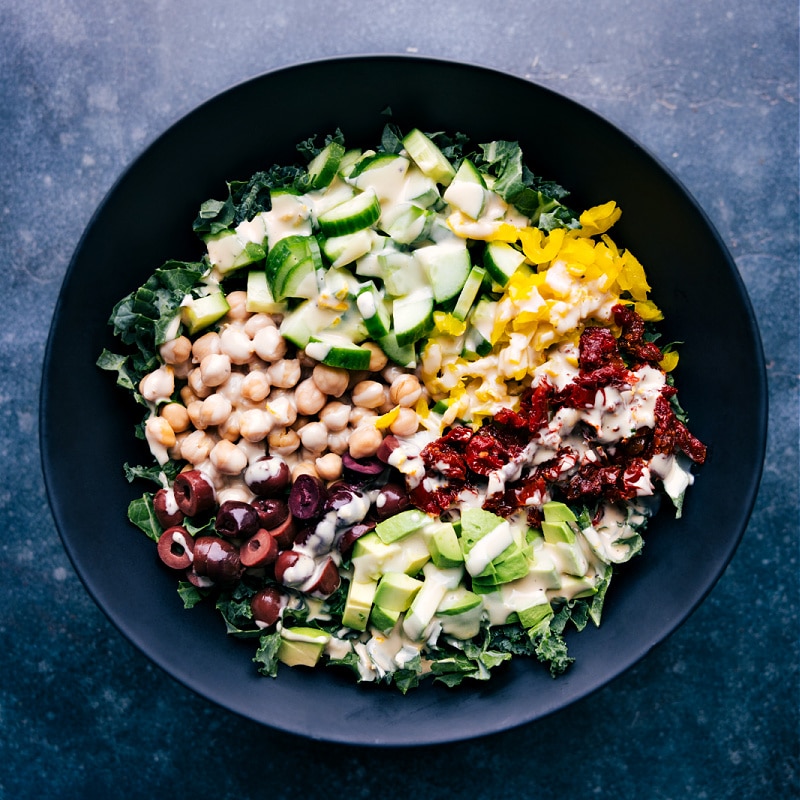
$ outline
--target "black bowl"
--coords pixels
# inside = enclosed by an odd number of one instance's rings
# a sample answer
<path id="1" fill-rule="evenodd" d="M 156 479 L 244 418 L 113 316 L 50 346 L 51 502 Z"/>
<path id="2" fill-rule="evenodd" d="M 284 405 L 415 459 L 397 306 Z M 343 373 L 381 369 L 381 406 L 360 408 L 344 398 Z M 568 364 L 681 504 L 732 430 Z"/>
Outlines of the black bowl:
<path id="1" fill-rule="evenodd" d="M 167 130 L 127 169 L 99 207 L 76 250 L 58 302 L 46 351 L 41 402 L 41 434 L 44 472 L 54 518 L 72 562 L 96 602 L 125 636 L 174 678 L 219 705 L 273 727 L 317 739 L 375 745 L 406 745 L 467 739 L 529 722 L 578 700 L 629 668 L 684 621 L 716 583 L 742 536 L 756 496 L 765 446 L 766 398 L 763 356 L 753 312 L 737 270 L 717 233 L 685 189 L 642 147 L 599 116 L 558 94 L 521 79 L 476 66 L 405 56 L 337 58 L 281 69 L 240 84 L 205 103 Z M 252 662 L 253 643 L 228 639 L 220 618 L 210 609 L 183 610 L 173 577 L 160 568 L 153 544 L 126 522 L 125 509 L 143 489 L 125 482 L 122 463 L 142 463 L 147 457 L 131 429 L 139 414 L 126 394 L 94 364 L 102 346 L 112 344 L 106 321 L 113 304 L 169 258 L 197 259 L 200 247 L 190 227 L 202 200 L 224 196 L 227 179 L 246 179 L 257 169 L 295 160 L 298 141 L 342 129 L 350 146 L 379 142 L 387 106 L 402 129 L 463 131 L 476 143 L 498 139 L 519 140 L 532 170 L 571 189 L 570 205 L 579 210 L 614 198 L 624 211 L 613 236 L 645 264 L 657 304 L 665 311 L 664 341 L 684 341 L 677 378 L 693 431 L 710 446 L 710 456 L 688 498 L 682 519 L 674 520 L 667 509 L 651 523 L 644 555 L 622 569 L 609 592 L 603 624 L 568 639 L 576 664 L 556 681 L 538 663 L 514 662 L 487 683 L 466 684 L 455 690 L 429 684 L 404 696 L 375 686 L 359 686 L 332 670 L 283 669 L 277 680 L 259 677 Z"/>

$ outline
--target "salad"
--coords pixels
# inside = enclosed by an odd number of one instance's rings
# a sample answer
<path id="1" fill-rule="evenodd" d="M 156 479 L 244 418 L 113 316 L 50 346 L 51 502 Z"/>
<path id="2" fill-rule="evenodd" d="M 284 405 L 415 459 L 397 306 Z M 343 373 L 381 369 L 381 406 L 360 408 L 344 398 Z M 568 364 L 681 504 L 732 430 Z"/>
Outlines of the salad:
<path id="1" fill-rule="evenodd" d="M 640 554 L 648 521 L 666 497 L 677 515 L 707 449 L 690 431 L 671 376 L 679 357 L 673 346 L 659 344 L 656 323 L 661 319 L 641 263 L 608 235 L 622 212 L 613 201 L 576 213 L 566 203 L 566 189 L 529 171 L 517 142 L 495 141 L 474 147 L 464 135 L 401 130 L 389 122 L 374 149 L 347 148 L 342 132 L 298 144 L 298 165 L 278 165 L 227 186 L 227 198 L 203 202 L 192 227 L 203 244 L 196 262 L 168 261 L 114 307 L 109 320 L 122 352 L 103 351 L 97 361 L 145 408 L 136 432 L 148 445 L 151 463 L 123 467 L 129 480 L 151 482 L 127 510 L 130 521 L 155 541 L 159 559 L 175 576 L 184 607 L 213 602 L 231 636 L 253 639 L 255 670 L 274 678 L 283 667 L 329 666 L 350 671 L 359 682 L 390 684 L 404 693 L 428 678 L 454 687 L 467 678 L 484 680 L 511 657 L 539 660 L 556 676 L 569 667 L 567 632 L 598 624 L 615 567 Z"/>

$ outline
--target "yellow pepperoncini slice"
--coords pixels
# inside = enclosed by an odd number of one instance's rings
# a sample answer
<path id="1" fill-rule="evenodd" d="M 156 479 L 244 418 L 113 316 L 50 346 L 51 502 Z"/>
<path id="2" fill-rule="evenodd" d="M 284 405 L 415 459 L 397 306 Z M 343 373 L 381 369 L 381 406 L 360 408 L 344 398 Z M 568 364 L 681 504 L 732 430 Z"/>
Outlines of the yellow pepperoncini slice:
<path id="1" fill-rule="evenodd" d="M 630 251 L 626 251 L 621 255 L 622 263 L 622 268 L 617 278 L 617 282 L 621 290 L 630 292 L 631 296 L 638 301 L 643 301 L 647 299 L 647 294 L 651 288 L 647 281 L 644 269 L 642 265 Z"/>
<path id="2" fill-rule="evenodd" d="M 447 335 L 454 336 L 461 336 L 466 330 L 466 322 L 458 319 L 451 314 L 440 311 L 434 311 L 434 326 L 437 332 Z"/>
<path id="3" fill-rule="evenodd" d="M 528 227 L 519 231 L 519 238 L 524 255 L 534 264 L 539 265 L 549 263 L 558 255 L 564 241 L 566 231 L 562 228 L 553 229 L 546 237 L 539 228 Z"/>
<path id="4" fill-rule="evenodd" d="M 375 419 L 375 427 L 381 430 L 389 428 L 398 418 L 400 410 L 400 406 L 398 405 L 386 413 L 380 416 Z"/>
<path id="5" fill-rule="evenodd" d="M 613 200 L 606 203 L 590 208 L 582 213 L 579 218 L 582 227 L 577 232 L 579 236 L 589 237 L 604 233 L 609 229 L 617 222 L 621 215 L 621 210 Z"/>
<path id="6" fill-rule="evenodd" d="M 675 351 L 670 351 L 664 354 L 662 359 L 659 363 L 659 366 L 666 372 L 671 372 L 677 366 L 679 359 L 679 354 Z"/>

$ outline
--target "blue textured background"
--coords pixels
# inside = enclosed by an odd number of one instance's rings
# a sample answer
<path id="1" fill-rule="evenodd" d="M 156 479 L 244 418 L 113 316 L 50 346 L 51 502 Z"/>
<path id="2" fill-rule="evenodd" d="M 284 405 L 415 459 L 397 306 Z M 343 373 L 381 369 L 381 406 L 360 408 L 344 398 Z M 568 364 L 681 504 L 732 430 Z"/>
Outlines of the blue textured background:
<path id="1" fill-rule="evenodd" d="M 4 0 L 0 5 L 0 250 L 4 271 L 0 341 L 0 655 L 0 798 L 185 797 L 442 797 L 772 798 L 798 795 L 798 8 L 795 2 L 681 0 L 660 4 L 628 0 L 472 2 L 265 2 L 37 0 Z M 168 124 L 219 90 L 262 71 L 323 55 L 409 52 L 480 63 L 528 78 L 587 105 L 630 133 L 669 166 L 704 207 L 728 245 L 747 286 L 762 329 L 770 383 L 770 435 L 762 489 L 749 527 L 733 562 L 707 600 L 685 625 L 637 666 L 594 695 L 556 715 L 518 730 L 457 745 L 395 752 L 316 744 L 259 727 L 212 706 L 175 683 L 124 641 L 93 603 L 72 569 L 50 518 L 40 470 L 37 436 L 38 388 L 48 326 L 68 261 L 92 212 L 124 167 Z M 92 422 L 75 409 L 75 423 L 92 436 Z"/>

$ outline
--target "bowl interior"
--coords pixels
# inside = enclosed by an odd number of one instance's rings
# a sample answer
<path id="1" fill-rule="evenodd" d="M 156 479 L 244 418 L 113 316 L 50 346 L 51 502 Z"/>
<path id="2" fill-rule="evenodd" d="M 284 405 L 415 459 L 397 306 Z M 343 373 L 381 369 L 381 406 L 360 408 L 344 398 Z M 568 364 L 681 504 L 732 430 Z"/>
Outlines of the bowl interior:
<path id="1" fill-rule="evenodd" d="M 595 114 L 561 96 L 527 81 L 476 66 L 412 57 L 377 56 L 335 59 L 282 69 L 238 85 L 199 107 L 165 132 L 125 172 L 98 209 L 74 254 L 56 310 L 45 359 L 41 411 L 43 466 L 53 514 L 68 553 L 92 596 L 121 632 L 167 672 L 214 703 L 274 727 L 318 739 L 367 744 L 416 744 L 468 738 L 531 721 L 585 696 L 632 665 L 687 617 L 717 581 L 742 535 L 755 498 L 764 452 L 766 411 L 763 356 L 752 309 L 733 262 L 707 218 L 676 180 L 633 140 Z M 609 593 L 603 625 L 568 639 L 576 664 L 556 682 L 537 664 L 515 663 L 491 681 L 450 690 L 430 685 L 403 696 L 377 687 L 359 686 L 332 671 L 282 670 L 278 681 L 258 677 L 251 661 L 253 644 L 227 639 L 221 619 L 210 609 L 183 610 L 172 576 L 160 567 L 153 545 L 124 519 L 127 503 L 145 489 L 126 483 L 121 464 L 146 462 L 148 456 L 132 432 L 139 413 L 125 393 L 94 365 L 101 348 L 114 346 L 106 320 L 114 304 L 169 258 L 195 260 L 201 248 L 190 227 L 202 200 L 225 197 L 225 180 L 247 178 L 258 169 L 297 160 L 296 143 L 341 129 L 351 147 L 378 143 L 388 107 L 401 129 L 464 131 L 475 144 L 496 139 L 519 140 L 531 169 L 571 189 L 570 205 L 579 209 L 614 199 L 624 212 L 612 235 L 617 243 L 632 250 L 646 268 L 656 302 L 665 311 L 664 341 L 683 341 L 677 380 L 693 431 L 711 447 L 679 521 L 666 510 L 651 525 L 644 555 L 619 572 Z"/>

